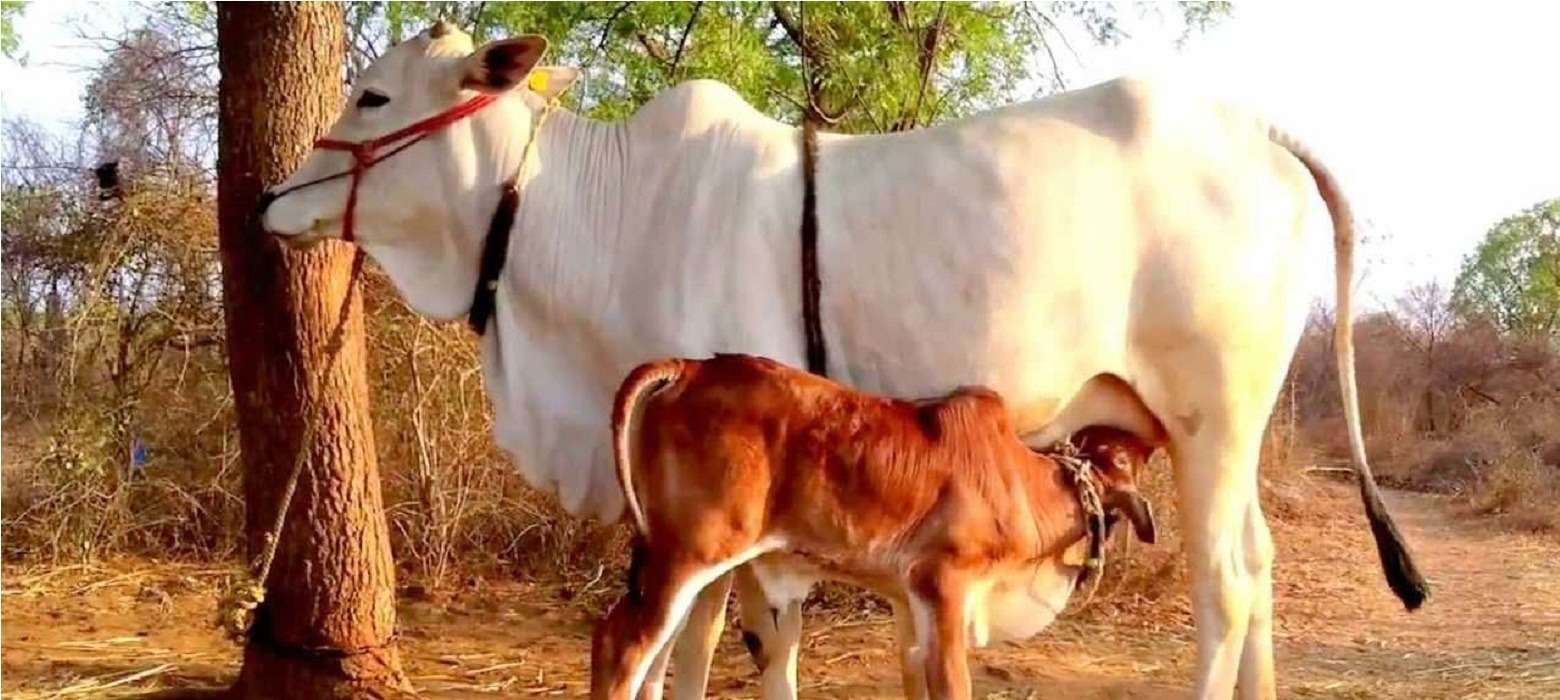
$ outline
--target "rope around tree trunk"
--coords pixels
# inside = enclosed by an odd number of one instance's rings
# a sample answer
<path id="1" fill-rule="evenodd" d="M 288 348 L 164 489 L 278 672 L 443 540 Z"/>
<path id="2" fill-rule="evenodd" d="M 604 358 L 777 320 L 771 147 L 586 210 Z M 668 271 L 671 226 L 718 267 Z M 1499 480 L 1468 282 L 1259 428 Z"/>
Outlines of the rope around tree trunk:
<path id="1" fill-rule="evenodd" d="M 243 644 L 249 639 L 258 608 L 266 599 L 267 583 L 279 546 L 280 539 L 297 487 L 309 465 L 309 454 L 318 419 L 317 412 L 305 421 L 289 476 L 283 490 L 273 522 L 263 536 L 261 551 L 251 562 L 246 576 L 233 584 L 222 597 L 218 607 L 216 623 L 234 643 Z M 324 369 L 311 384 L 311 390 L 302 396 L 317 397 L 322 383 L 319 378 L 329 375 L 341 355 L 345 342 L 345 321 L 350 302 L 350 292 L 342 306 L 326 355 Z M 357 283 L 362 269 L 362 255 L 359 251 L 354 259 L 348 289 Z"/>

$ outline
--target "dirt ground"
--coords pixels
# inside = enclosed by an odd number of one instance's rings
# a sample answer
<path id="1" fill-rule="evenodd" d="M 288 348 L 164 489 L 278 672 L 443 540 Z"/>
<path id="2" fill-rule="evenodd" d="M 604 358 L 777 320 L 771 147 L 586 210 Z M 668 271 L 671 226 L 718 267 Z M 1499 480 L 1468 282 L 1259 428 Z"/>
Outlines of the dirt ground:
<path id="1" fill-rule="evenodd" d="M 1388 499 L 1436 588 L 1426 609 L 1406 615 L 1385 587 L 1352 489 L 1329 484 L 1320 496 L 1337 502 L 1303 523 L 1277 526 L 1276 640 L 1281 696 L 1303 698 L 1560 698 L 1560 544 L 1555 538 L 1504 533 L 1485 521 L 1466 517 L 1444 498 L 1394 493 Z M 209 624 L 224 569 L 118 563 L 50 570 L 6 569 L 3 599 L 3 694 L 9 698 L 130 696 L 164 688 L 221 688 L 236 672 L 238 652 Z M 582 696 L 584 691 L 590 621 L 615 582 L 590 582 L 494 584 L 451 600 L 404 601 L 401 610 L 403 658 L 414 683 L 428 698 Z M 1151 698 L 1188 696 L 1194 654 L 1190 616 L 1183 593 L 1149 611 L 1105 611 L 1064 619 L 1037 640 L 977 651 L 972 660 L 978 698 Z M 879 614 L 810 615 L 801 663 L 803 698 L 899 697 L 890 622 Z M 719 697 L 755 697 L 755 673 L 733 631 L 728 628 L 711 689 Z"/>

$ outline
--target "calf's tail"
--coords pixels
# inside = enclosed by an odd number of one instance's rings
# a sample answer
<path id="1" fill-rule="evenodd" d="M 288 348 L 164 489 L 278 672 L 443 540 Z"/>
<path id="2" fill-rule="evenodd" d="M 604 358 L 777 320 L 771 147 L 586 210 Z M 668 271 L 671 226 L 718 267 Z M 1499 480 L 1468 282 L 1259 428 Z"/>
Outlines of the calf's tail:
<path id="1" fill-rule="evenodd" d="M 1353 340 L 1352 301 L 1354 226 L 1350 205 L 1333 175 L 1306 147 L 1291 136 L 1275 128 L 1269 128 L 1269 139 L 1287 150 L 1303 164 L 1311 174 L 1331 216 L 1334 231 L 1336 288 L 1336 316 L 1334 345 L 1341 395 L 1350 443 L 1351 455 L 1367 517 L 1389 586 L 1408 610 L 1417 609 L 1429 595 L 1429 586 L 1412 558 L 1405 541 L 1387 510 L 1367 460 L 1359 413 Z"/>
<path id="2" fill-rule="evenodd" d="M 633 467 L 632 460 L 634 441 L 639 429 L 644 407 L 644 400 L 669 384 L 678 380 L 683 374 L 685 361 L 678 359 L 666 359 L 642 364 L 632 370 L 621 384 L 615 396 L 612 419 L 616 471 L 633 523 L 640 537 L 649 537 L 648 523 L 632 480 Z"/>

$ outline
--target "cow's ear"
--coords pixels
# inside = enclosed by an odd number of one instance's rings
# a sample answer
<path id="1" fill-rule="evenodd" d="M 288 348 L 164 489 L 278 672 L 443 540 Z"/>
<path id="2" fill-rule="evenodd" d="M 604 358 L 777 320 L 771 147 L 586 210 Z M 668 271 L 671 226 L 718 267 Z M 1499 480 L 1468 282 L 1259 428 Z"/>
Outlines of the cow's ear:
<path id="1" fill-rule="evenodd" d="M 576 81 L 579 75 L 579 71 L 573 67 L 550 66 L 538 66 L 531 73 L 527 81 L 528 87 L 544 99 L 550 101 L 562 94 Z"/>
<path id="2" fill-rule="evenodd" d="M 1106 496 L 1104 504 L 1107 510 L 1121 513 L 1131 522 L 1138 539 L 1149 544 L 1156 543 L 1157 531 L 1152 509 L 1148 501 L 1134 489 L 1115 490 Z"/>
<path id="3" fill-rule="evenodd" d="M 546 38 L 538 35 L 524 35 L 519 37 L 492 41 L 480 47 L 465 59 L 462 68 L 461 87 L 489 93 L 500 93 L 520 86 L 545 53 L 547 46 Z"/>

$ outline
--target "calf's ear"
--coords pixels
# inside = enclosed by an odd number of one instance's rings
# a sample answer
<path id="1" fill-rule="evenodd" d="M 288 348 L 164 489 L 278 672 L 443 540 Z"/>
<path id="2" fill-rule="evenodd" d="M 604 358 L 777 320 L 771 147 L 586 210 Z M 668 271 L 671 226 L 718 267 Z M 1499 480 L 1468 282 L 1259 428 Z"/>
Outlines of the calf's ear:
<path id="1" fill-rule="evenodd" d="M 524 35 L 517 37 L 493 41 L 483 45 L 463 60 L 460 87 L 488 93 L 501 93 L 524 84 L 526 78 L 545 53 L 548 45 L 547 40 L 540 35 Z"/>
<path id="2" fill-rule="evenodd" d="M 1124 489 L 1111 492 L 1104 500 L 1106 509 L 1123 515 L 1132 523 L 1136 537 L 1145 543 L 1154 544 L 1157 538 L 1156 526 L 1151 505 L 1137 490 Z"/>

